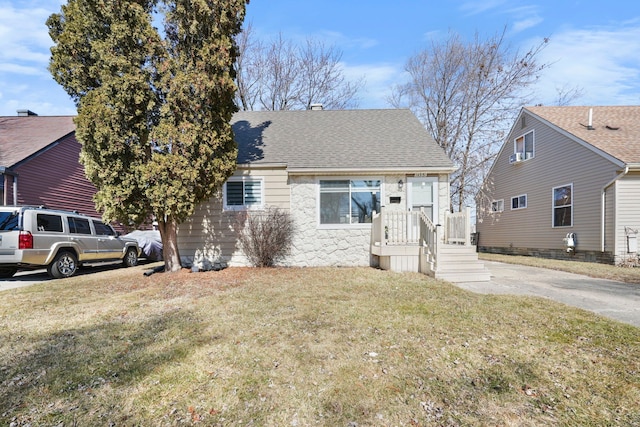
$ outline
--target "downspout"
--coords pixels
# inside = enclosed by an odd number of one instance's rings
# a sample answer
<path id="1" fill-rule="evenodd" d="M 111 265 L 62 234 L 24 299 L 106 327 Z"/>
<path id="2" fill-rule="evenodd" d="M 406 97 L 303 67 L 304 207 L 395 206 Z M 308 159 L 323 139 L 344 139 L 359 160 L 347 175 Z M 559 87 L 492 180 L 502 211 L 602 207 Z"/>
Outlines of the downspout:
<path id="1" fill-rule="evenodd" d="M 7 185 L 7 176 L 13 176 L 13 205 L 16 206 L 17 204 L 17 182 L 18 174 L 4 166 L 0 166 L 0 173 L 3 177 L 5 191 L 4 192 L 2 203 L 5 205 L 7 204 L 7 197 L 6 193 Z"/>
<path id="2" fill-rule="evenodd" d="M 605 252 L 605 208 L 606 210 L 605 201 L 605 195 L 607 188 L 608 188 L 621 178 L 628 174 L 629 170 L 629 166 L 627 165 L 624 170 L 613 179 L 609 182 L 603 186 L 601 194 L 601 252 Z"/>
<path id="3" fill-rule="evenodd" d="M 16 174 L 14 175 L 13 176 L 13 206 L 17 206 L 18 204 L 17 198 L 18 188 L 18 182 L 17 184 L 18 179 L 18 175 Z"/>

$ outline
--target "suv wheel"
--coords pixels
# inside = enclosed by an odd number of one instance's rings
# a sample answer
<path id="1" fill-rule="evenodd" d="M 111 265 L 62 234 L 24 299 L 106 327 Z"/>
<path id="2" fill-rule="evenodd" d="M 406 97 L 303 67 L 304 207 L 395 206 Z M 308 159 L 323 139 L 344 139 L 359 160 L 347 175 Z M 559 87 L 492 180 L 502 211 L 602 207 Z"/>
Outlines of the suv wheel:
<path id="1" fill-rule="evenodd" d="M 129 248 L 126 253 L 123 259 L 123 265 L 127 267 L 131 267 L 136 266 L 138 262 L 138 258 L 137 251 L 135 248 Z"/>
<path id="2" fill-rule="evenodd" d="M 48 274 L 54 278 L 66 278 L 72 276 L 77 271 L 78 265 L 77 258 L 72 252 L 64 251 L 57 254 L 53 261 L 48 267 Z"/>
<path id="3" fill-rule="evenodd" d="M 6 278 L 10 278 L 14 276 L 14 275 L 17 271 L 17 269 L 15 268 L 5 267 L 7 268 L 0 268 L 0 278 L 2 279 Z"/>

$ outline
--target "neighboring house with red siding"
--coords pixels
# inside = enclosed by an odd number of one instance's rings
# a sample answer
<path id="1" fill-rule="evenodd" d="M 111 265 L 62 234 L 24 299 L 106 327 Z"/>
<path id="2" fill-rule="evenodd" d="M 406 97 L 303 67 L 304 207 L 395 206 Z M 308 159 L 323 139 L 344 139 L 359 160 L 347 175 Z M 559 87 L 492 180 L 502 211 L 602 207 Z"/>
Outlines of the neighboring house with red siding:
<path id="1" fill-rule="evenodd" d="M 81 145 L 75 138 L 74 116 L 39 116 L 29 110 L 18 110 L 18 115 L 0 117 L 0 205 L 43 205 L 49 208 L 71 210 L 93 216 L 100 216 L 96 211 L 92 198 L 96 191 L 95 187 L 86 178 L 83 167 L 79 162 Z"/>

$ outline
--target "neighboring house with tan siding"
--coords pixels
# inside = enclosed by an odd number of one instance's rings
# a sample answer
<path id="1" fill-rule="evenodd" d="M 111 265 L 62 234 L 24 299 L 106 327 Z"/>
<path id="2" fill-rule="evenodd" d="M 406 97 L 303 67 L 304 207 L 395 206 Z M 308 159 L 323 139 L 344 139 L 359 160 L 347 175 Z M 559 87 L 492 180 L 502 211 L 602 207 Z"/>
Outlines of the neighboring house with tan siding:
<path id="1" fill-rule="evenodd" d="M 556 107 L 523 107 L 491 169 L 477 198 L 476 228 L 478 233 L 478 247 L 480 251 L 612 263 L 620 263 L 638 259 L 637 240 L 640 229 L 640 106 Z M 568 247 L 571 237 L 576 247 Z"/>
<path id="2" fill-rule="evenodd" d="M 28 110 L 19 110 L 17 116 L 5 116 L 0 118 L 0 205 L 41 205 L 57 209 L 74 210 L 87 215 L 97 216 L 92 198 L 96 191 L 95 187 L 89 182 L 79 161 L 81 146 L 75 137 L 75 127 L 72 116 L 39 116 Z"/>
<path id="3" fill-rule="evenodd" d="M 191 219 L 180 225 L 178 233 L 179 250 L 185 265 L 194 264 L 205 268 L 208 263 L 222 262 L 238 266 L 248 264 L 238 244 L 237 214 L 245 210 L 258 211 L 268 206 L 281 208 L 291 213 L 295 226 L 293 250 L 282 264 L 292 266 L 368 266 L 376 263 L 371 252 L 372 220 L 376 211 L 400 212 L 422 209 L 438 224 L 449 209 L 449 174 L 455 169 L 451 161 L 409 110 L 308 110 L 304 111 L 264 111 L 240 112 L 234 115 L 233 127 L 239 150 L 237 172 L 225 184 L 218 195 L 199 207 Z"/>

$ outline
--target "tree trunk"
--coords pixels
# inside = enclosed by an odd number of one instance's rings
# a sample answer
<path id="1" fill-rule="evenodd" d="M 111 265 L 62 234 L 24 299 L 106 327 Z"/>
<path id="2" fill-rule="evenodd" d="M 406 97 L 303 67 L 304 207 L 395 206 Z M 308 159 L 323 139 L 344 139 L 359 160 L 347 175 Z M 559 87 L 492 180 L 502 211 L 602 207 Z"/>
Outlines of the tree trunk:
<path id="1" fill-rule="evenodd" d="M 163 258 L 165 262 L 165 272 L 174 272 L 178 271 L 182 268 L 177 241 L 177 229 L 178 223 L 172 218 L 170 217 L 165 220 L 158 221 L 158 227 L 160 232 L 163 245 Z"/>

